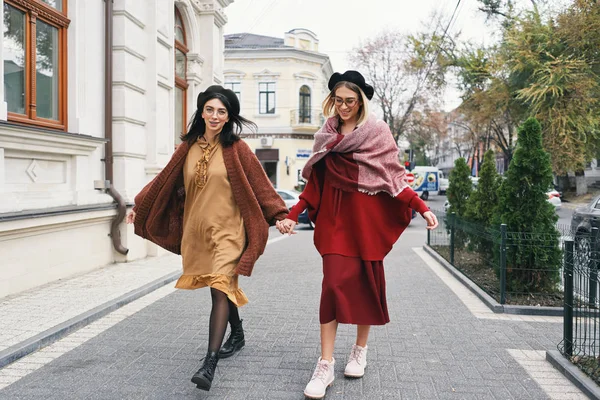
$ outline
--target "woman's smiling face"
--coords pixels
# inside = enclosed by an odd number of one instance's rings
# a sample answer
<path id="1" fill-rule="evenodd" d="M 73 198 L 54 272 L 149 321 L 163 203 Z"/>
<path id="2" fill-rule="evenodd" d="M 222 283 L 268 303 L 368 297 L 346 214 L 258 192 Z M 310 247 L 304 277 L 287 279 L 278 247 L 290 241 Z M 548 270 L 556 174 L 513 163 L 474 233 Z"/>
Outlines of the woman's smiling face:
<path id="1" fill-rule="evenodd" d="M 335 90 L 334 100 L 336 109 L 341 119 L 345 122 L 354 121 L 358 118 L 358 114 L 360 110 L 361 104 L 361 100 L 359 95 L 352 90 L 344 86 L 342 86 Z"/>

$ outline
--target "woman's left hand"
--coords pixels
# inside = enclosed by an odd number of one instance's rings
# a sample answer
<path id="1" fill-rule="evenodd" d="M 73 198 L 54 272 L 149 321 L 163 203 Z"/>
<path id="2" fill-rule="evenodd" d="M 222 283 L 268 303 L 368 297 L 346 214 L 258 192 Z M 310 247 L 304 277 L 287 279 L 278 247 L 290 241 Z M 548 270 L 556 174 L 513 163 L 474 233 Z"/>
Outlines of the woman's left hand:
<path id="1" fill-rule="evenodd" d="M 438 222 L 437 218 L 433 212 L 429 211 L 428 211 L 423 214 L 423 218 L 426 220 L 427 224 L 427 228 L 428 230 L 432 230 L 438 227 Z"/>
<path id="2" fill-rule="evenodd" d="M 295 230 L 294 232 L 294 227 L 296 226 L 296 222 L 286 218 L 286 219 L 279 221 L 276 222 L 276 226 L 278 230 L 279 230 L 281 234 L 285 234 L 287 233 L 289 235 L 296 234 Z"/>

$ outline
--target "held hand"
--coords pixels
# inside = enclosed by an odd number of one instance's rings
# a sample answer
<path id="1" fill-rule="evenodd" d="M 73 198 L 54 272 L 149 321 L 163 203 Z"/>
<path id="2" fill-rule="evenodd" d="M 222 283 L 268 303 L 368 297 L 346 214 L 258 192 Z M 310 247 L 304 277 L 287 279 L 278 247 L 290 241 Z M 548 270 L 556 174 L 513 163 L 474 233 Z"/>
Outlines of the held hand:
<path id="1" fill-rule="evenodd" d="M 285 220 L 278 221 L 276 222 L 276 226 L 278 230 L 279 230 L 281 234 L 286 234 L 290 235 L 295 234 L 294 227 L 296 226 L 296 222 L 292 220 L 288 219 L 283 219 Z"/>
<path id="2" fill-rule="evenodd" d="M 135 218 L 136 214 L 134 211 L 131 211 L 126 217 L 126 222 L 127 224 L 131 224 L 134 223 Z"/>
<path id="3" fill-rule="evenodd" d="M 427 224 L 427 228 L 428 230 L 432 230 L 438 227 L 438 222 L 437 218 L 433 212 L 429 211 L 428 211 L 423 214 L 423 218 L 426 220 Z"/>

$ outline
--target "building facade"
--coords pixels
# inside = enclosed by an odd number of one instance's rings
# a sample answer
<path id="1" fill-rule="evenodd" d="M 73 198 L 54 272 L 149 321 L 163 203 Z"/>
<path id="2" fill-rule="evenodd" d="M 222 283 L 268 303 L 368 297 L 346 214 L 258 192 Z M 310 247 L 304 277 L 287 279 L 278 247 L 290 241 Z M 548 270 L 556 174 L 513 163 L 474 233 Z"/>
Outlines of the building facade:
<path id="1" fill-rule="evenodd" d="M 234 0 L 124 0 L 106 1 L 52 0 L 0 0 L 5 15 L 1 22 L 3 43 L 0 49 L 1 68 L 0 135 L 0 297 L 114 262 L 125 262 L 161 252 L 155 246 L 134 236 L 132 226 L 126 226 L 119 215 L 132 205 L 134 196 L 167 162 L 194 109 L 197 94 L 209 85 L 223 82 L 223 27 L 227 21 L 224 10 Z"/>
<path id="2" fill-rule="evenodd" d="M 302 183 L 300 176 L 301 171 L 311 154 L 314 134 L 324 123 L 321 105 L 329 91 L 327 87 L 328 80 L 333 72 L 329 56 L 319 52 L 317 35 L 307 29 L 295 29 L 285 33 L 284 39 L 244 33 L 225 35 L 225 61 L 224 74 L 225 86 L 233 90 L 240 97 L 242 115 L 258 124 L 258 133 L 244 132 L 244 138 L 254 151 L 275 187 L 281 189 L 297 189 Z"/>

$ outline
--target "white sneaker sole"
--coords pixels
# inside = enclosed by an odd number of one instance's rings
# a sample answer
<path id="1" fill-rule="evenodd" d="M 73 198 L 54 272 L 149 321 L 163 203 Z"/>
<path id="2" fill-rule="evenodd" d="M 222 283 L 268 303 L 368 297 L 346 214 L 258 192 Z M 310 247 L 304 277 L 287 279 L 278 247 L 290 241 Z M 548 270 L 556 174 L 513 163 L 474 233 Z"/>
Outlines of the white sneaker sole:
<path id="1" fill-rule="evenodd" d="M 324 393 L 322 394 L 324 395 L 310 395 L 305 392 L 304 393 L 305 397 L 311 399 L 323 399 L 325 396 L 328 388 L 332 386 L 333 384 L 333 380 L 326 388 Z"/>
<path id="2" fill-rule="evenodd" d="M 362 378 L 364 376 L 367 366 L 365 366 L 362 374 L 352 374 L 344 372 L 344 376 L 350 378 Z"/>

